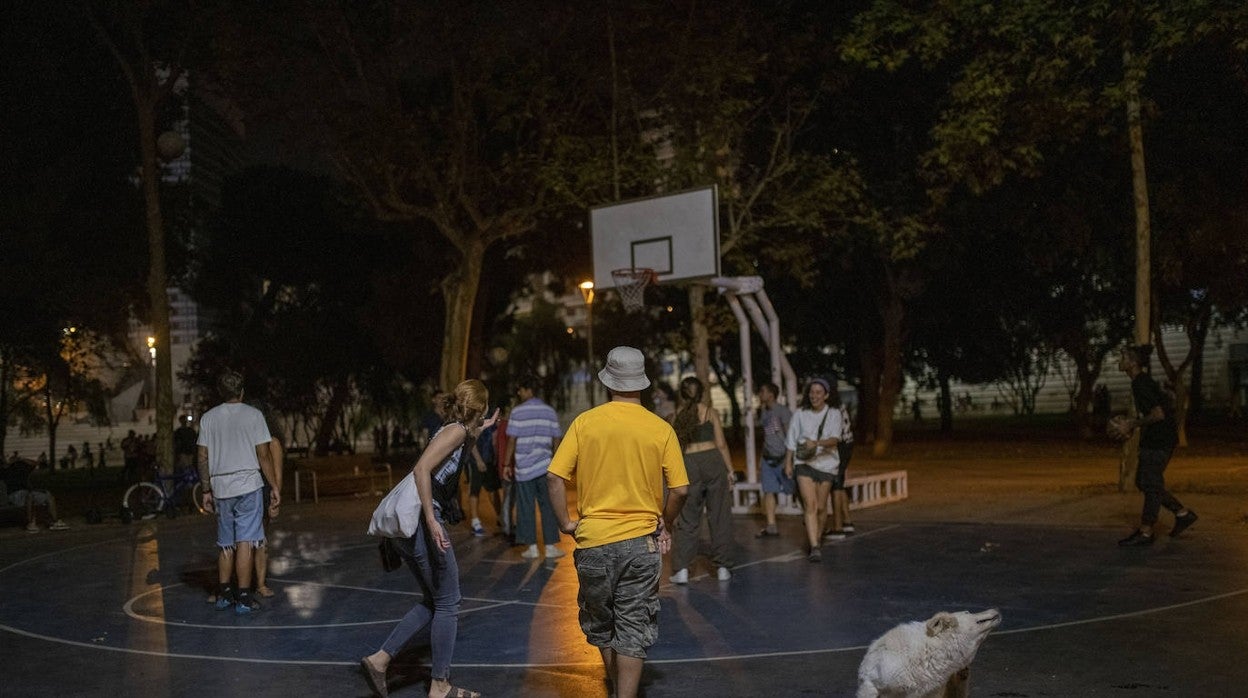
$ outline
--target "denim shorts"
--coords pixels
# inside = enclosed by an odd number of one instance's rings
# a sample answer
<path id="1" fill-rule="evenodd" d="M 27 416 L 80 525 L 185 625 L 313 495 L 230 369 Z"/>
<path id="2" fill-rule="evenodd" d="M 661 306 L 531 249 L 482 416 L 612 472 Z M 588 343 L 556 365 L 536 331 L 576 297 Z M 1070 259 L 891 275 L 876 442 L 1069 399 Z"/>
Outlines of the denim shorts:
<path id="1" fill-rule="evenodd" d="M 776 493 L 793 494 L 795 490 L 795 481 L 784 474 L 784 457 L 774 458 L 763 456 L 760 477 L 761 488 L 764 493 Z"/>
<path id="2" fill-rule="evenodd" d="M 658 639 L 659 583 L 662 562 L 656 539 L 652 534 L 589 548 L 579 548 L 573 553 L 579 581 L 578 605 L 580 626 L 589 644 L 601 648 L 609 648 L 624 656 L 645 659 L 648 650 Z"/>
<path id="3" fill-rule="evenodd" d="M 257 547 L 263 544 L 265 538 L 262 525 L 262 518 L 265 507 L 263 500 L 263 487 L 250 493 L 236 497 L 215 500 L 218 518 L 218 548 L 233 548 L 238 542 L 250 542 Z"/>
<path id="4" fill-rule="evenodd" d="M 12 505 L 17 506 L 26 506 L 28 498 L 34 506 L 41 506 L 49 504 L 50 498 L 50 494 L 45 490 L 35 490 L 21 489 L 9 494 L 9 500 Z"/>
<path id="5" fill-rule="evenodd" d="M 795 465 L 794 472 L 795 477 L 805 477 L 810 479 L 817 483 L 833 483 L 836 477 L 835 473 L 829 473 L 818 470 L 805 463 L 799 463 Z"/>

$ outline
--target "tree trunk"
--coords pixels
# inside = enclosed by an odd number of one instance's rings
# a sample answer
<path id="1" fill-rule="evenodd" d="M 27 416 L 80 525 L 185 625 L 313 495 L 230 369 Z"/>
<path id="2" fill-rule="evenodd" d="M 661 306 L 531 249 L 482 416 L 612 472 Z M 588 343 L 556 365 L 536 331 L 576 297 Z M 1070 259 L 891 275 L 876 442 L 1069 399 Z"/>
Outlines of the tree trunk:
<path id="1" fill-rule="evenodd" d="M 1135 328 L 1134 337 L 1137 345 L 1147 344 L 1151 329 L 1151 267 L 1150 249 L 1151 231 L 1149 197 L 1146 175 L 1139 93 L 1140 77 L 1133 67 L 1132 49 L 1128 42 L 1123 56 L 1126 105 L 1135 215 L 1136 249 Z M 1128 440 L 1124 445 L 1119 474 L 1119 491 L 1126 491 L 1128 484 L 1133 482 L 1138 458 L 1138 436 Z"/>
<path id="2" fill-rule="evenodd" d="M 877 457 L 887 456 L 891 449 L 893 438 L 894 409 L 903 386 L 902 375 L 902 354 L 904 311 L 903 301 L 890 283 L 885 289 L 889 296 L 883 300 L 882 316 L 883 332 L 883 353 L 880 368 L 879 401 L 876 411 L 877 419 L 876 437 L 873 446 L 873 455 Z"/>
<path id="3" fill-rule="evenodd" d="M 466 378 L 468 348 L 471 337 L 472 319 L 483 266 L 485 247 L 479 236 L 474 236 L 460 250 L 460 263 L 441 282 L 445 307 L 444 340 L 439 381 L 441 389 L 450 391 Z"/>
<path id="4" fill-rule="evenodd" d="M 7 434 L 7 428 L 12 411 L 9 402 L 9 386 L 12 379 L 10 373 L 11 352 L 4 347 L 0 346 L 0 462 L 7 462 L 6 440 Z"/>
<path id="5" fill-rule="evenodd" d="M 1195 363 L 1203 354 L 1211 312 L 1211 305 L 1206 301 L 1199 305 L 1185 321 L 1185 332 L 1189 341 L 1188 353 L 1177 366 L 1173 363 L 1162 341 L 1162 334 L 1159 321 L 1154 331 L 1154 340 L 1158 358 L 1167 378 L 1171 382 L 1175 396 L 1174 410 L 1178 434 L 1178 447 L 1184 448 L 1188 446 L 1186 423 L 1190 402 L 1190 394 L 1189 383 L 1186 379 L 1187 369 Z"/>
<path id="6" fill-rule="evenodd" d="M 49 450 L 48 453 L 48 465 L 50 470 L 55 470 L 57 462 L 56 454 L 57 434 L 57 428 L 59 424 L 59 415 L 54 412 L 53 405 L 53 398 L 51 390 L 51 383 L 50 380 L 45 383 L 44 396 L 46 420 L 48 431 Z"/>
<path id="7" fill-rule="evenodd" d="M 710 364 L 709 355 L 709 335 L 705 321 L 704 299 L 706 288 L 698 284 L 691 284 L 688 293 L 692 323 L 692 351 L 694 360 L 695 376 L 709 387 Z M 705 395 L 709 405 L 709 389 Z"/>
<path id="8" fill-rule="evenodd" d="M 939 406 L 940 420 L 940 431 L 944 433 L 951 433 L 953 429 L 952 419 L 953 415 L 950 381 L 949 376 L 942 371 L 939 375 L 940 402 Z"/>
<path id="9" fill-rule="evenodd" d="M 874 443 L 878 422 L 878 407 L 879 403 L 881 362 L 879 345 L 871 342 L 861 342 L 859 353 L 860 360 L 859 417 L 859 423 L 854 430 L 857 439 L 862 443 L 870 444 Z"/>
<path id="10" fill-rule="evenodd" d="M 1203 363 L 1204 357 L 1203 352 L 1193 360 L 1189 393 L 1189 417 L 1200 417 L 1204 406 L 1203 395 Z M 2 452 L 2 441 L 0 441 L 0 452 Z M 1205 337 L 1200 338 L 1203 346 Z"/>
<path id="11" fill-rule="evenodd" d="M 347 378 L 341 378 L 336 383 L 325 413 L 321 419 L 310 453 L 317 455 L 326 455 L 329 451 L 329 446 L 337 426 L 339 417 L 342 413 L 348 394 L 348 382 Z"/>
<path id="12" fill-rule="evenodd" d="M 170 313 L 167 290 L 164 228 L 159 196 L 160 172 L 156 149 L 155 105 L 136 104 L 137 109 L 141 152 L 141 166 L 149 256 L 148 292 L 151 309 L 151 320 L 156 351 L 155 361 L 156 467 L 164 472 L 173 468 L 173 425 L 175 416 L 172 398 L 172 376 Z"/>
<path id="13" fill-rule="evenodd" d="M 1100 374 L 1103 357 L 1099 361 L 1086 361 L 1087 356 L 1082 359 L 1075 359 L 1076 369 L 1079 381 L 1074 400 L 1074 408 L 1076 424 L 1082 440 L 1090 440 L 1094 434 L 1091 410 L 1091 404 L 1094 396 L 1095 386 Z"/>

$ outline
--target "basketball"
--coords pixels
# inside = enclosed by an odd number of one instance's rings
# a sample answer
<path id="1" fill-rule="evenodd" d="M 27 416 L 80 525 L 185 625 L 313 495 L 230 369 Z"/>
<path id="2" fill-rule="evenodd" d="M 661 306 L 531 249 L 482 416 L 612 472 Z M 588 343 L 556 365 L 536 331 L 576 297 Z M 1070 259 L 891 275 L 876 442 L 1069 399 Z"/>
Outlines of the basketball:
<path id="1" fill-rule="evenodd" d="M 1106 427 L 1107 436 L 1116 441 L 1124 441 L 1130 438 L 1134 430 L 1132 419 L 1124 415 L 1116 415 L 1109 420 Z"/>
<path id="2" fill-rule="evenodd" d="M 160 134 L 157 139 L 157 148 L 161 158 L 167 162 L 175 159 L 181 156 L 185 150 L 185 142 L 179 133 L 172 131 L 167 131 Z"/>

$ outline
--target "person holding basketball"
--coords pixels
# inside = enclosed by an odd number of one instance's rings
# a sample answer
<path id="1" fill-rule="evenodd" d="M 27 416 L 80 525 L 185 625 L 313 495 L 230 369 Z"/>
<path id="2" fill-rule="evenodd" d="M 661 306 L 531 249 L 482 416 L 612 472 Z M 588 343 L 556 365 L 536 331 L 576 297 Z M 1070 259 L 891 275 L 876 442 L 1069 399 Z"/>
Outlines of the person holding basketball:
<path id="1" fill-rule="evenodd" d="M 1126 425 L 1128 433 L 1137 429 L 1141 431 L 1135 484 L 1144 495 L 1140 524 L 1131 534 L 1119 541 L 1119 545 L 1126 547 L 1151 545 L 1154 541 L 1154 527 L 1162 506 L 1175 514 L 1175 522 L 1169 536 L 1176 537 L 1198 519 L 1196 513 L 1187 508 L 1165 488 L 1164 473 L 1177 442 L 1177 427 L 1171 403 L 1147 370 L 1152 349 L 1151 345 L 1125 347 L 1120 356 L 1119 368 L 1130 377 L 1132 394 L 1138 416 Z"/>

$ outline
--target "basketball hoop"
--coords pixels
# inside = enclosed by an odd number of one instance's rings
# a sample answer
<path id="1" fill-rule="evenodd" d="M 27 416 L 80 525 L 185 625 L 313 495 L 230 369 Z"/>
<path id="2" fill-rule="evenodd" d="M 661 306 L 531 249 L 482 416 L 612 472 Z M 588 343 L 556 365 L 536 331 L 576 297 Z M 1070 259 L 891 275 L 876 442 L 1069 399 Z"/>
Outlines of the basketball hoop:
<path id="1" fill-rule="evenodd" d="M 651 268 L 626 268 L 614 270 L 611 272 L 615 286 L 621 297 L 625 310 L 629 312 L 634 312 L 644 308 L 644 289 L 654 280 L 655 274 Z"/>

